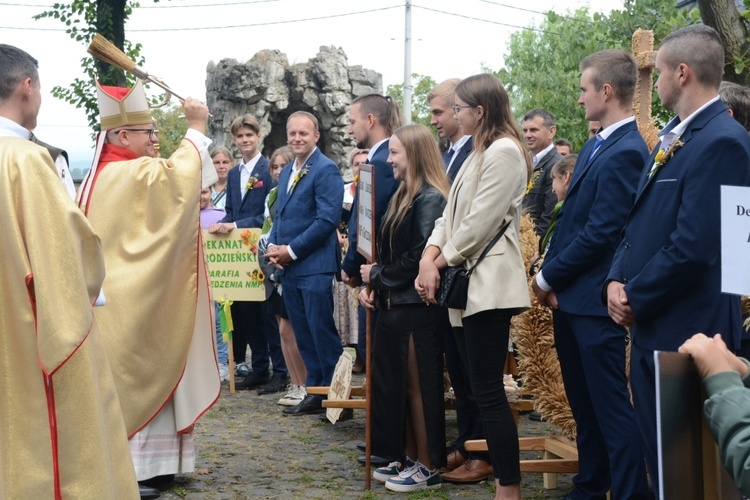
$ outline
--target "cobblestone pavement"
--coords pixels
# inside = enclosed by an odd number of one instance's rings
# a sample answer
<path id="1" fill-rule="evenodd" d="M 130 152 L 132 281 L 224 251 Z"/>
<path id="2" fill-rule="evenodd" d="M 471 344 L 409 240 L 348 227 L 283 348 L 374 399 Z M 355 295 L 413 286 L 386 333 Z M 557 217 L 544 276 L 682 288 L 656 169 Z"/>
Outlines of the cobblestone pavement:
<path id="1" fill-rule="evenodd" d="M 164 500 L 191 499 L 339 499 L 372 499 L 402 496 L 409 499 L 426 498 L 493 498 L 494 482 L 487 482 L 471 485 L 442 484 L 442 488 L 406 494 L 389 492 L 381 483 L 372 480 L 370 492 L 365 491 L 364 467 L 358 464 L 356 444 L 365 441 L 365 412 L 355 410 L 354 419 L 333 425 L 320 420 L 321 415 L 283 417 L 277 402 L 280 395 L 257 395 L 255 391 L 239 391 L 231 395 L 225 382 L 218 403 L 197 423 L 195 434 L 197 453 L 196 473 L 177 476 L 175 483 L 161 487 Z M 522 481 L 523 498 L 528 499 L 555 498 L 572 488 L 571 474 L 558 474 L 558 490 L 543 489 L 542 474 L 524 473 Z M 550 424 L 534 422 L 522 415 L 518 430 L 521 436 L 538 436 L 555 434 L 556 428 Z M 447 411 L 446 416 L 448 438 L 456 436 L 456 411 Z M 541 458 L 541 452 L 522 452 L 522 458 Z M 354 376 L 353 384 L 363 383 L 362 376 Z"/>

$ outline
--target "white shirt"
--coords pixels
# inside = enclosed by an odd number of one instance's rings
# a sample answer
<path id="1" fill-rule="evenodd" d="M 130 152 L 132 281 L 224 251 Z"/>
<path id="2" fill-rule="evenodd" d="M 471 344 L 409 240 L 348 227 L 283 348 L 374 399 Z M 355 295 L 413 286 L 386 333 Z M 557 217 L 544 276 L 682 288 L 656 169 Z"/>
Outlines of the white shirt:
<path id="1" fill-rule="evenodd" d="M 553 142 L 537 154 L 533 156 L 532 161 L 533 159 L 533 164 L 535 168 L 541 159 L 555 147 L 554 142 Z"/>
<path id="2" fill-rule="evenodd" d="M 261 156 L 260 152 L 257 152 L 256 156 L 246 163 L 240 163 L 239 167 L 240 173 L 240 183 L 242 198 L 246 195 L 247 189 L 247 184 L 255 167 Z"/>
<path id="3" fill-rule="evenodd" d="M 684 133 L 688 126 L 696 117 L 700 113 L 715 102 L 721 98 L 718 94 L 716 97 L 710 100 L 696 110 L 684 120 L 678 124 L 669 132 L 662 135 L 660 149 L 667 151 L 674 141 Z M 676 116 L 674 119 L 670 121 L 666 128 L 674 121 L 678 119 Z"/>

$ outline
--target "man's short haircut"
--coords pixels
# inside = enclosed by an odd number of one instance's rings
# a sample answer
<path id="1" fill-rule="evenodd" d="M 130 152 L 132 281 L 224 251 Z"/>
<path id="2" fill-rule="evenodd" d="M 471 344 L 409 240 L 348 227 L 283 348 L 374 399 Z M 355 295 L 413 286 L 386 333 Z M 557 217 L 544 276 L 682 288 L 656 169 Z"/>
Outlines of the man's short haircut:
<path id="1" fill-rule="evenodd" d="M 571 141 L 567 139 L 562 138 L 554 141 L 554 145 L 557 146 L 567 146 L 570 150 L 572 154 L 573 151 L 573 145 Z"/>
<path id="2" fill-rule="evenodd" d="M 675 68 L 680 64 L 687 64 L 695 74 L 697 79 L 704 87 L 718 89 L 722 79 L 724 63 L 724 48 L 718 33 L 711 27 L 702 24 L 698 24 L 682 28 L 666 36 L 662 41 L 660 48 L 660 60 L 664 61 L 669 68 Z"/>
<path id="3" fill-rule="evenodd" d="M 448 102 L 454 103 L 455 99 L 455 90 L 461 80 L 458 78 L 452 78 L 442 82 L 433 88 L 427 95 L 426 100 L 429 104 L 433 99 L 438 98 Z"/>
<path id="4" fill-rule="evenodd" d="M 360 110 L 363 115 L 371 114 L 375 116 L 381 126 L 385 128 L 388 136 L 392 135 L 394 131 L 400 127 L 402 123 L 401 112 L 394 98 L 389 95 L 384 96 L 376 93 L 371 93 L 356 98 L 352 104 L 358 103 L 360 106 Z"/>
<path id="5" fill-rule="evenodd" d="M 571 154 L 565 156 L 554 164 L 550 172 L 550 176 L 559 177 L 565 173 L 569 173 L 572 175 L 577 160 L 578 154 Z"/>
<path id="6" fill-rule="evenodd" d="M 257 119 L 251 114 L 245 114 L 236 118 L 235 118 L 231 124 L 230 129 L 232 136 L 236 135 L 242 127 L 247 127 L 254 131 L 258 135 L 260 135 L 260 125 Z"/>
<path id="7" fill-rule="evenodd" d="M 591 79 L 596 91 L 600 91 L 605 84 L 610 84 L 620 104 L 630 106 L 633 100 L 637 78 L 637 65 L 633 56 L 622 50 L 604 50 L 591 54 L 583 59 L 580 66 L 582 72 L 590 68 L 592 68 Z"/>
<path id="8" fill-rule="evenodd" d="M 533 119 L 538 116 L 542 118 L 544 127 L 549 128 L 555 125 L 555 116 L 550 112 L 542 108 L 535 108 L 530 111 L 524 115 L 522 122 L 528 121 Z"/>
<path id="9" fill-rule="evenodd" d="M 722 81 L 719 87 L 719 95 L 724 104 L 732 111 L 732 116 L 750 133 L 750 88 L 742 86 L 732 82 Z"/>
<path id="10" fill-rule="evenodd" d="M 38 81 L 38 61 L 24 51 L 13 46 L 5 44 L 0 44 L 0 100 L 4 101 L 9 99 L 21 81 L 29 77 L 34 82 Z"/>
<path id="11" fill-rule="evenodd" d="M 314 133 L 317 133 L 319 130 L 319 123 L 317 118 L 311 113 L 304 111 L 297 111 L 292 113 L 287 120 L 286 125 L 287 123 L 287 129 L 289 123 L 293 118 L 301 116 L 309 119 L 313 123 L 314 129 Z"/>

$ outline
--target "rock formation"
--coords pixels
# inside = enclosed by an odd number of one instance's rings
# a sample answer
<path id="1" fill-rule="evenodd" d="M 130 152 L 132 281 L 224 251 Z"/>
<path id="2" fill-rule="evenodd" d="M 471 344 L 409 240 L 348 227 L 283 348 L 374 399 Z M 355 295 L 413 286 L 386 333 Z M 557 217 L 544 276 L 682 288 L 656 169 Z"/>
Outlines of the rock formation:
<path id="1" fill-rule="evenodd" d="M 382 93 L 382 75 L 360 66 L 349 66 L 343 49 L 323 45 L 316 56 L 307 62 L 290 65 L 286 55 L 277 50 L 262 50 L 244 64 L 232 59 L 223 59 L 217 63 L 208 62 L 206 83 L 207 103 L 213 117 L 209 118 L 208 135 L 216 145 L 225 145 L 235 151 L 229 128 L 232 120 L 241 114 L 250 113 L 259 120 L 263 137 L 263 153 L 268 157 L 276 148 L 286 144 L 285 124 L 289 115 L 296 111 L 307 111 L 315 115 L 320 122 L 321 136 L 317 146 L 339 165 L 344 173 L 347 169 L 346 153 L 355 145 L 347 133 L 349 107 L 355 97 L 374 92 Z"/>

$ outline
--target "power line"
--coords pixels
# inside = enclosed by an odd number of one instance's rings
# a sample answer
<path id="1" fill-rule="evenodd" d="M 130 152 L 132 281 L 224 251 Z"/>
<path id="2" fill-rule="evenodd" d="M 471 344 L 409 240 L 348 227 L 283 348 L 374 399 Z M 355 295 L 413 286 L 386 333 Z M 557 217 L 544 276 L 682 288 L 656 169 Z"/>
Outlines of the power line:
<path id="1" fill-rule="evenodd" d="M 546 15 L 550 12 L 554 12 L 551 8 L 546 11 L 539 11 L 516 6 L 509 5 L 489 0 L 477 0 L 480 2 L 503 7 L 511 9 L 533 13 L 538 14 Z M 556 14 L 560 17 L 568 20 L 593 24 L 593 21 L 581 19 L 573 17 Z"/>
<path id="2" fill-rule="evenodd" d="M 456 17 L 477 21 L 525 30 L 562 36 L 561 33 L 549 31 L 531 27 L 527 27 L 505 23 L 463 15 L 444 11 L 412 4 L 412 7 Z"/>

